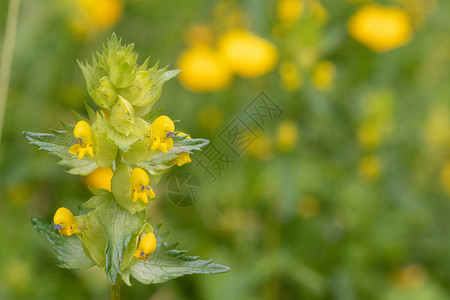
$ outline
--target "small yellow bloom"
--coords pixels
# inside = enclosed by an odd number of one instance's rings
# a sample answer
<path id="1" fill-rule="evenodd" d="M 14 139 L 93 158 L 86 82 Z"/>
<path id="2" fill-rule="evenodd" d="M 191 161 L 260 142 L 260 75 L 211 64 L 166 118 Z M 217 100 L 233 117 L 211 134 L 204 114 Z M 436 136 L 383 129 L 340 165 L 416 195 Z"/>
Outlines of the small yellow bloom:
<path id="1" fill-rule="evenodd" d="M 283 121 L 278 128 L 277 133 L 277 145 L 280 150 L 286 152 L 291 151 L 294 147 L 298 139 L 298 131 L 297 127 L 295 123 L 290 121 Z"/>
<path id="2" fill-rule="evenodd" d="M 54 221 L 54 229 L 58 231 L 61 235 L 70 236 L 75 233 L 77 233 L 81 232 L 78 226 L 77 220 L 75 218 L 71 211 L 64 207 L 60 207 L 56 212 L 54 216 L 53 223 Z"/>
<path id="3" fill-rule="evenodd" d="M 69 152 L 74 155 L 78 155 L 78 159 L 81 159 L 88 154 L 92 157 L 94 157 L 93 146 L 93 133 L 91 128 L 87 122 L 83 121 L 79 121 L 76 125 L 74 129 L 73 133 L 75 137 L 75 144 L 69 148 Z"/>
<path id="4" fill-rule="evenodd" d="M 110 167 L 106 167 L 106 168 L 99 167 L 91 173 L 87 175 L 85 179 L 87 186 L 97 189 L 105 189 L 109 191 L 111 191 L 111 180 L 113 176 L 113 173 Z"/>
<path id="5" fill-rule="evenodd" d="M 371 181 L 377 179 L 379 176 L 381 167 L 381 163 L 378 157 L 374 155 L 366 155 L 360 160 L 359 165 L 359 170 L 360 174 L 363 178 Z"/>
<path id="6" fill-rule="evenodd" d="M 312 77 L 312 81 L 315 87 L 319 90 L 321 90 L 326 91 L 331 89 L 332 88 L 335 75 L 336 71 L 335 65 L 332 62 L 328 61 L 323 61 L 318 64 L 313 72 Z"/>
<path id="7" fill-rule="evenodd" d="M 160 116 L 156 119 L 155 119 L 151 126 L 151 131 L 153 143 L 152 144 L 151 149 L 154 150 L 158 149 L 165 153 L 173 147 L 173 142 L 172 138 L 174 133 L 175 127 L 174 123 L 169 117 L 165 116 Z"/>
<path id="8" fill-rule="evenodd" d="M 231 81 L 232 76 L 223 58 L 214 50 L 210 46 L 202 45 L 196 45 L 182 53 L 177 64 L 182 71 L 178 77 L 181 83 L 187 88 L 196 92 L 205 92 L 221 90 L 227 87 Z"/>
<path id="9" fill-rule="evenodd" d="M 280 64 L 280 66 L 279 71 L 282 82 L 283 88 L 287 91 L 293 91 L 298 90 L 301 86 L 301 75 L 295 62 L 291 61 L 285 61 Z"/>
<path id="10" fill-rule="evenodd" d="M 143 169 L 139 168 L 134 168 L 131 174 L 132 192 L 133 202 L 137 202 L 138 199 L 141 199 L 144 203 L 148 203 L 148 198 L 146 197 L 150 196 L 150 198 L 155 198 L 155 194 L 152 188 L 148 185 L 149 183 L 149 177 L 148 175 Z"/>
<path id="11" fill-rule="evenodd" d="M 151 254 L 155 251 L 157 243 L 154 233 L 148 233 L 140 240 L 138 249 L 135 253 L 134 256 L 144 261 L 146 261 Z"/>
<path id="12" fill-rule="evenodd" d="M 311 0 L 309 4 L 309 13 L 313 18 L 317 20 L 321 23 L 325 23 L 326 22 L 328 18 L 328 14 L 324 6 L 317 0 Z"/>
<path id="13" fill-rule="evenodd" d="M 249 154 L 255 158 L 262 160 L 269 160 L 273 158 L 273 147 L 271 139 L 266 135 L 262 135 L 249 144 L 247 151 Z"/>
<path id="14" fill-rule="evenodd" d="M 301 16 L 303 11 L 303 1 L 299 0 L 279 0 L 277 4 L 277 9 L 278 17 L 283 25 L 287 26 L 291 26 L 300 19 Z"/>
<path id="15" fill-rule="evenodd" d="M 221 37 L 218 42 L 219 49 L 231 70 L 239 76 L 247 78 L 255 78 L 266 74 L 273 70 L 278 60 L 278 53 L 277 49 L 272 43 L 253 34 L 247 31 L 238 29 L 230 31 L 222 36 Z"/>
<path id="16" fill-rule="evenodd" d="M 178 165 L 179 166 L 181 166 L 187 163 L 190 163 L 191 161 L 191 159 L 189 153 L 185 152 L 181 153 L 179 153 L 177 158 L 174 159 L 174 163 Z M 176 135 L 179 136 L 187 135 L 186 133 L 182 132 L 181 132 Z M 191 137 L 189 136 L 185 137 L 188 139 L 191 139 Z"/>
<path id="17" fill-rule="evenodd" d="M 356 40 L 365 45 L 374 51 L 379 52 L 384 52 L 403 46 L 411 39 L 412 31 L 410 19 L 406 12 L 400 9 L 392 7 L 387 7 L 375 4 L 367 4 L 357 11 L 357 12 L 349 21 L 347 25 L 349 33 Z"/>
<path id="18" fill-rule="evenodd" d="M 377 126 L 377 124 L 373 122 L 364 122 L 358 129 L 358 141 L 361 147 L 366 150 L 372 150 L 378 147 L 380 143 L 381 138 L 381 134 L 379 126 Z"/>

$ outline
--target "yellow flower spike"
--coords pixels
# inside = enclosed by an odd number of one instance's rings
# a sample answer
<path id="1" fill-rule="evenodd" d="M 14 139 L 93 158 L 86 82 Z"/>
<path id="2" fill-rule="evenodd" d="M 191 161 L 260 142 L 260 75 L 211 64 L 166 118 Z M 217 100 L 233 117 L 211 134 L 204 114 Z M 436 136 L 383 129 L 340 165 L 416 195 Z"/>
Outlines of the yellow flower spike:
<path id="1" fill-rule="evenodd" d="M 151 254 L 155 251 L 157 242 L 154 233 L 148 233 L 140 240 L 138 249 L 135 253 L 134 256 L 144 261 L 146 261 Z"/>
<path id="2" fill-rule="evenodd" d="M 330 61 L 321 61 L 316 67 L 313 72 L 312 77 L 312 81 L 315 87 L 319 90 L 326 91 L 330 90 L 333 86 L 334 76 L 335 78 L 336 69 L 335 65 Z"/>
<path id="3" fill-rule="evenodd" d="M 90 126 L 87 122 L 83 121 L 79 121 L 76 125 L 74 129 L 73 133 L 75 137 L 75 144 L 69 148 L 69 152 L 74 155 L 78 155 L 78 159 L 82 159 L 84 157 L 88 154 L 92 157 L 94 157 L 93 146 L 93 134 L 92 130 Z"/>
<path id="4" fill-rule="evenodd" d="M 139 168 L 134 168 L 131 174 L 132 192 L 133 202 L 137 202 L 138 199 L 141 199 L 144 203 L 148 203 L 148 198 L 146 197 L 150 196 L 150 198 L 155 198 L 155 194 L 152 188 L 148 185 L 149 183 L 149 177 L 145 171 L 143 169 Z"/>
<path id="5" fill-rule="evenodd" d="M 75 218 L 71 211 L 64 207 L 60 207 L 56 212 L 53 219 L 54 224 L 54 229 L 58 231 L 61 235 L 70 236 L 75 233 L 77 233 L 81 232 L 78 226 L 77 220 Z"/>
<path id="6" fill-rule="evenodd" d="M 173 143 L 172 139 L 174 130 L 175 130 L 175 126 L 173 122 L 169 117 L 165 116 L 160 116 L 151 124 L 151 131 L 153 143 L 151 147 L 152 151 L 158 149 L 165 153 L 173 147 Z"/>
<path id="7" fill-rule="evenodd" d="M 174 159 L 174 163 L 179 166 L 181 166 L 187 163 L 190 163 L 191 161 L 191 159 L 189 153 L 185 152 L 181 153 L 179 153 L 177 158 Z M 180 132 L 176 135 L 179 136 L 187 135 L 187 134 L 183 132 Z M 189 136 L 187 136 L 187 139 L 191 139 L 191 137 Z"/>
<path id="8" fill-rule="evenodd" d="M 347 25 L 349 34 L 355 39 L 368 47 L 374 51 L 379 52 L 384 52 L 403 46 L 411 39 L 412 33 L 412 27 L 410 19 L 407 13 L 400 9 L 393 7 L 387 7 L 375 4 L 367 4 L 360 9 L 349 21 Z"/>

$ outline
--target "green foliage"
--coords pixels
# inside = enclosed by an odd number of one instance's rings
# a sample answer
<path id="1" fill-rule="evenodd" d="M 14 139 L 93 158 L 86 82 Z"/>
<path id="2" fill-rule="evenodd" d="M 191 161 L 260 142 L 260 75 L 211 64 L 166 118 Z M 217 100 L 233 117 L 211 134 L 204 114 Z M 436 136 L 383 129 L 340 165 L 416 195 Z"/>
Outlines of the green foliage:
<path id="1" fill-rule="evenodd" d="M 72 269 L 86 269 L 91 267 L 96 264 L 84 253 L 82 242 L 77 236 L 66 237 L 61 235 L 54 229 L 52 225 L 38 218 L 32 218 L 32 224 L 37 231 L 42 234 L 48 239 L 56 253 L 56 257 L 60 262 L 59 266 L 63 268 Z"/>

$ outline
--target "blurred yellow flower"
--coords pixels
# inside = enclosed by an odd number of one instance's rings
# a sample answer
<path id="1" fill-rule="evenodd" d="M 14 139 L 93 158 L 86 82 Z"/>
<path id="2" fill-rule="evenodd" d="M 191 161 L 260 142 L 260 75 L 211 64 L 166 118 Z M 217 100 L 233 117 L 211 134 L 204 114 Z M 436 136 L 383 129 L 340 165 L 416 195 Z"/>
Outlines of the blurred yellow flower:
<path id="1" fill-rule="evenodd" d="M 349 34 L 355 39 L 368 47 L 374 51 L 379 52 L 384 52 L 403 46 L 411 39 L 412 31 L 410 20 L 406 12 L 400 9 L 393 7 L 387 7 L 375 4 L 367 4 L 358 10 L 356 14 L 349 19 L 348 26 Z"/>
<path id="2" fill-rule="evenodd" d="M 263 160 L 270 160 L 273 156 L 273 148 L 271 140 L 267 136 L 263 136 L 259 135 L 261 136 L 255 140 L 251 143 L 249 145 L 247 149 L 247 152 L 252 156 L 258 159 Z"/>
<path id="3" fill-rule="evenodd" d="M 277 132 L 277 146 L 281 151 L 285 151 L 286 152 L 290 151 L 294 148 L 296 143 L 298 139 L 298 131 L 297 127 L 295 123 L 290 121 L 283 121 L 279 126 Z"/>
<path id="4" fill-rule="evenodd" d="M 99 167 L 91 173 L 85 177 L 85 179 L 86 185 L 92 188 L 99 189 L 105 189 L 109 191 L 111 191 L 111 180 L 113 176 L 113 173 L 110 167 L 106 167 L 106 168 Z"/>
<path id="5" fill-rule="evenodd" d="M 425 283 L 427 276 L 426 271 L 420 264 L 413 263 L 395 271 L 393 274 L 393 282 L 396 287 L 400 289 L 407 290 L 412 290 L 421 287 Z"/>
<path id="6" fill-rule="evenodd" d="M 365 150 L 372 150 L 378 147 L 380 143 L 381 137 L 379 125 L 378 127 L 377 124 L 373 122 L 364 122 L 358 129 L 358 141 L 360 146 Z"/>
<path id="7" fill-rule="evenodd" d="M 70 236 L 75 233 L 77 233 L 81 232 L 78 226 L 78 223 L 71 211 L 64 207 L 60 207 L 56 212 L 53 219 L 54 224 L 54 229 L 58 231 L 61 235 Z"/>
<path id="8" fill-rule="evenodd" d="M 222 124 L 223 122 L 223 114 L 220 108 L 216 106 L 211 105 L 203 107 L 199 112 L 198 115 L 198 123 L 202 129 L 208 130 L 208 131 L 212 132 L 216 132 Z"/>
<path id="9" fill-rule="evenodd" d="M 330 61 L 321 61 L 315 68 L 312 75 L 312 81 L 315 87 L 319 90 L 327 91 L 331 89 L 332 88 L 335 75 L 336 71 L 335 65 Z"/>
<path id="10" fill-rule="evenodd" d="M 379 159 L 376 155 L 370 154 L 372 155 L 367 155 L 362 158 L 361 159 L 359 163 L 359 172 L 362 177 L 370 181 L 375 180 L 379 177 L 381 169 L 381 163 Z"/>
<path id="11" fill-rule="evenodd" d="M 440 106 L 436 106 L 431 110 L 430 115 L 427 120 L 425 124 L 424 132 L 423 132 L 425 140 L 427 144 L 433 152 L 441 152 L 446 151 L 450 145 L 450 122 L 448 118 L 448 109 L 444 107 Z"/>
<path id="12" fill-rule="evenodd" d="M 325 23 L 326 22 L 328 18 L 328 14 L 324 6 L 317 0 L 311 0 L 309 4 L 309 13 L 310 15 L 321 23 Z"/>
<path id="13" fill-rule="evenodd" d="M 291 26 L 300 19 L 301 16 L 303 11 L 303 0 L 278 0 L 277 7 L 277 9 L 278 17 L 282 24 L 286 26 Z"/>
<path id="14" fill-rule="evenodd" d="M 140 259 L 144 261 L 146 261 L 151 254 L 155 251 L 157 243 L 155 235 L 151 232 L 152 233 L 148 233 L 140 240 L 138 249 L 137 250 L 134 255 L 135 257 Z"/>
<path id="15" fill-rule="evenodd" d="M 311 196 L 305 196 L 299 201 L 298 206 L 298 214 L 304 219 L 311 219 L 315 217 L 319 212 L 320 211 L 320 207 L 319 203 L 315 197 Z"/>
<path id="16" fill-rule="evenodd" d="M 91 33 L 95 33 L 109 28 L 116 23 L 121 18 L 123 11 L 123 0 L 74 0 L 77 8 L 77 10 L 70 22 L 74 31 L 82 36 Z"/>
<path id="17" fill-rule="evenodd" d="M 450 160 L 447 160 L 444 164 L 443 169 L 442 167 L 440 182 L 441 180 L 441 186 L 444 191 L 448 194 L 450 194 Z"/>
<path id="18" fill-rule="evenodd" d="M 196 92 L 205 92 L 221 90 L 228 86 L 232 77 L 226 63 L 218 53 L 210 47 L 205 45 L 198 45 L 184 51 L 181 55 L 178 61 L 178 67 L 182 70 L 178 77 L 181 83 L 187 88 Z"/>
<path id="19" fill-rule="evenodd" d="M 288 60 L 281 62 L 279 69 L 280 76 L 282 81 L 282 85 L 285 90 L 288 91 L 293 91 L 298 90 L 301 86 L 302 78 L 301 80 L 301 75 L 295 62 Z"/>
<path id="20" fill-rule="evenodd" d="M 219 51 L 232 71 L 241 77 L 250 78 L 258 77 L 264 75 L 273 70 L 278 60 L 278 52 L 276 47 L 270 42 L 255 35 L 250 32 L 240 29 L 236 29 L 228 32 L 221 36 L 218 42 Z"/>

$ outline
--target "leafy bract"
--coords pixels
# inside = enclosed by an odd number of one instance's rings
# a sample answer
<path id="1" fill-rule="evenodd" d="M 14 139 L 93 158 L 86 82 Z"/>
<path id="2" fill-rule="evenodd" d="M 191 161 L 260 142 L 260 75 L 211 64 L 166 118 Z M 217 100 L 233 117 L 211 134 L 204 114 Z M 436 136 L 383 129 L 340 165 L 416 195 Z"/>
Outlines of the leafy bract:
<path id="1" fill-rule="evenodd" d="M 22 132 L 27 140 L 32 144 L 37 146 L 41 149 L 49 152 L 60 158 L 59 164 L 70 168 L 68 172 L 71 174 L 86 175 L 95 170 L 99 166 L 96 162 L 87 157 L 79 160 L 77 156 L 70 154 L 68 150 L 73 144 L 74 137 L 72 133 L 65 131 L 52 130 L 51 134 L 43 133 Z"/>
<path id="2" fill-rule="evenodd" d="M 62 236 L 55 230 L 51 224 L 37 218 L 32 218 L 32 224 L 37 231 L 47 237 L 56 253 L 57 258 L 60 262 L 59 266 L 63 268 L 74 269 L 76 268 L 81 269 L 87 269 L 96 264 L 85 254 L 81 240 L 76 235 L 68 236 Z"/>
<path id="3" fill-rule="evenodd" d="M 82 205 L 93 210 L 92 212 L 103 227 L 106 238 L 105 261 L 105 270 L 108 278 L 113 285 L 116 281 L 118 276 L 121 272 L 120 265 L 123 261 L 125 252 L 131 239 L 132 235 L 136 235 L 139 231 L 143 223 L 143 219 L 137 214 L 131 214 L 121 206 L 117 204 L 113 197 L 112 193 L 106 190 L 93 190 L 95 196 Z"/>
<path id="4" fill-rule="evenodd" d="M 212 263 L 212 260 L 201 260 L 196 256 L 188 256 L 184 253 L 188 251 L 180 250 L 174 250 L 178 243 L 167 243 L 163 241 L 167 235 L 156 235 L 157 241 L 157 245 L 156 249 L 146 261 L 139 260 L 138 262 L 123 272 L 124 281 L 128 283 L 130 275 L 142 283 L 149 284 L 161 283 L 188 274 L 211 274 L 227 272 L 230 268 L 223 265 Z M 155 233 L 157 233 L 159 227 L 155 229 Z"/>

